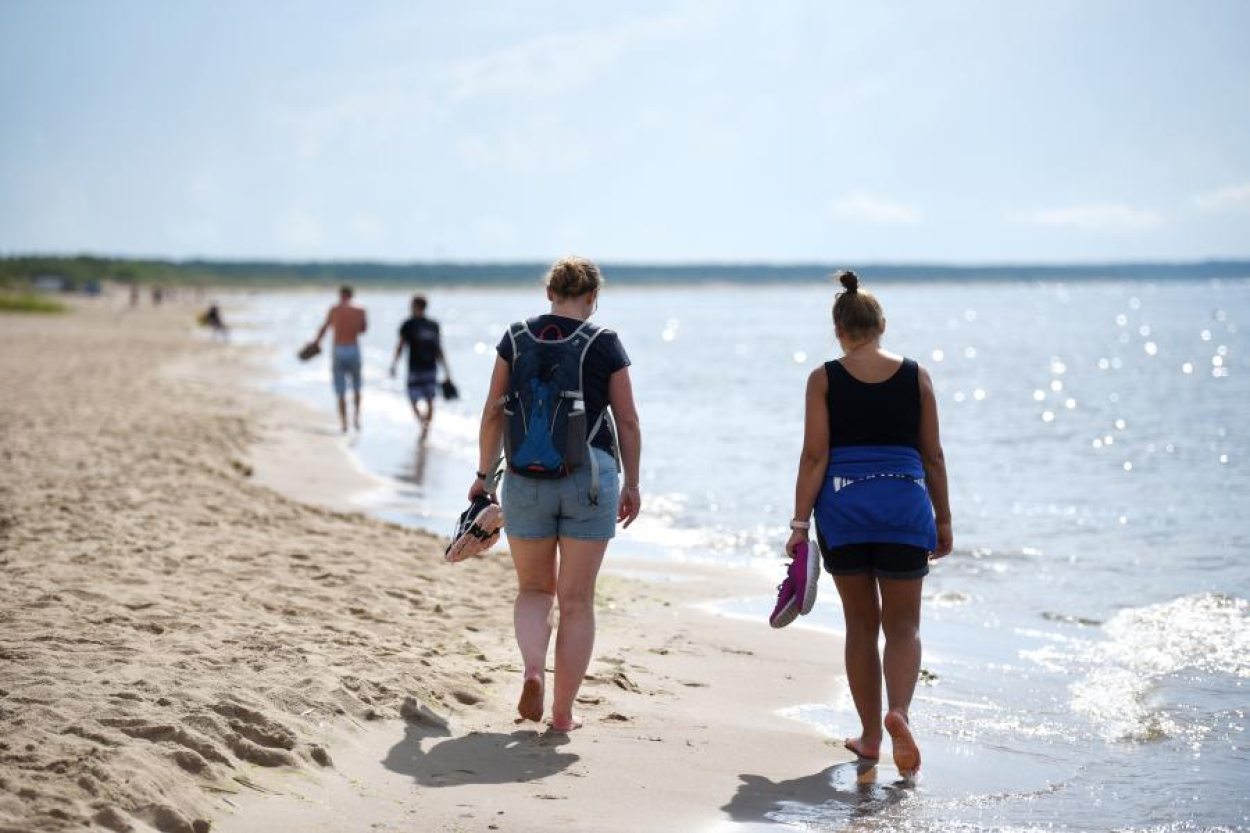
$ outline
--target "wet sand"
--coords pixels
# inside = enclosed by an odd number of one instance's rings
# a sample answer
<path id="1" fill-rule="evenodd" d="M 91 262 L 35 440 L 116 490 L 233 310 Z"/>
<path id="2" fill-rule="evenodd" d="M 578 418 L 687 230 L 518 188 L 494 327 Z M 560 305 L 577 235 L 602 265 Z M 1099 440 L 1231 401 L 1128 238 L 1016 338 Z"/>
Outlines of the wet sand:
<path id="1" fill-rule="evenodd" d="M 696 607 L 701 600 L 769 592 L 767 582 L 747 572 L 664 567 L 684 580 L 659 584 L 608 574 L 600 585 L 600 638 L 580 705 L 587 727 L 564 737 L 512 720 L 520 668 L 511 635 L 512 575 L 503 549 L 453 567 L 443 564 L 441 539 L 346 510 L 375 484 L 353 464 L 333 430 L 333 418 L 255 393 L 243 380 L 255 370 L 246 350 L 205 343 L 192 335 L 192 309 L 119 311 L 102 302 L 61 317 L 0 316 L 0 563 L 7 581 L 0 603 L 0 831 L 76 829 L 90 822 L 114 830 L 401 830 L 689 829 L 760 818 L 793 784 L 851 756 L 776 709 L 838 696 L 840 644 L 830 636 L 713 616 Z"/>

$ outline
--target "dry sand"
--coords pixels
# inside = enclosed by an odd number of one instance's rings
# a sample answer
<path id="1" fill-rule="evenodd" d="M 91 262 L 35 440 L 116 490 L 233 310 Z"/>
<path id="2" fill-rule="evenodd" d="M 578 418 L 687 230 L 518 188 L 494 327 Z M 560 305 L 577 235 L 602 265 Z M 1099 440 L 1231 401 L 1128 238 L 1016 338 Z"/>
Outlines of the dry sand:
<path id="1" fill-rule="evenodd" d="M 329 418 L 258 394 L 243 384 L 249 354 L 190 337 L 190 309 L 118 311 L 101 302 L 62 317 L 0 316 L 0 558 L 5 584 L 0 601 L 0 831 L 76 829 L 91 823 L 115 830 L 203 831 L 314 830 L 690 830 L 754 819 L 822 779 L 850 755 L 774 711 L 786 705 L 832 699 L 840 685 L 837 639 L 793 628 L 778 635 L 761 623 L 724 619 L 697 609 L 700 599 L 768 593 L 767 583 L 749 574 L 663 567 L 682 581 L 659 585 L 607 574 L 601 586 L 600 642 L 582 696 L 586 728 L 563 737 L 512 722 L 519 668 L 511 634 L 512 575 L 504 551 L 452 567 L 441 561 L 442 540 L 343 510 L 375 483 L 350 462 Z"/>

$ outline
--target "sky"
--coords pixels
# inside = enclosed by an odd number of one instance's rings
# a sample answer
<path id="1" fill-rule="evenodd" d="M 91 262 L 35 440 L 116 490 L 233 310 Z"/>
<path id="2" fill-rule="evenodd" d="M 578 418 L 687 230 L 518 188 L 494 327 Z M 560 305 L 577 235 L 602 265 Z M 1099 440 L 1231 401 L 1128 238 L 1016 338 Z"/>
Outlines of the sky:
<path id="1" fill-rule="evenodd" d="M 1250 258 L 1250 2 L 1127 0 L 948 0 L 944 2 L 513 2 L 141 2 L 2 0 L 0 12 L 0 254 L 81 252 L 160 257 L 491 261 L 542 260 L 570 252 L 612 262 L 1049 262 Z"/>

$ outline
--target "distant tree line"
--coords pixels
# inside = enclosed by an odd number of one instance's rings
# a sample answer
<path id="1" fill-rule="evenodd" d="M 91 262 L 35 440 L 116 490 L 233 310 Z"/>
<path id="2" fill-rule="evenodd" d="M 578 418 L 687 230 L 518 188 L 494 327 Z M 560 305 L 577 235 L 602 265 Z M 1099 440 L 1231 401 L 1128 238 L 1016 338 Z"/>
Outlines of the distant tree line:
<path id="1" fill-rule="evenodd" d="M 248 287 L 351 284 L 381 286 L 503 286 L 537 282 L 545 272 L 545 263 L 456 263 L 422 262 L 401 264 L 360 261 L 307 262 L 125 259 L 82 255 L 73 257 L 19 256 L 0 258 L 0 286 L 28 286 L 41 277 L 57 277 L 78 288 L 94 283 L 233 286 Z M 647 285 L 720 282 L 740 284 L 790 283 L 826 280 L 837 268 L 854 268 L 868 281 L 1062 281 L 1100 279 L 1201 279 L 1250 277 L 1250 261 L 1215 260 L 1179 263 L 1125 263 L 1074 265 L 1000 265 L 970 266 L 911 264 L 619 264 L 605 263 L 602 268 L 610 284 Z"/>

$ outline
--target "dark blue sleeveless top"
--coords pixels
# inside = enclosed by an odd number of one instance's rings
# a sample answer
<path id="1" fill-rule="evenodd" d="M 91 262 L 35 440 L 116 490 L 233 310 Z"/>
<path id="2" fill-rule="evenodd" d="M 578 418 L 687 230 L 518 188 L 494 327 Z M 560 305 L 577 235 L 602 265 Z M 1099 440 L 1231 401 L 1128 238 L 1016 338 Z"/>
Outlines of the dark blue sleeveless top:
<path id="1" fill-rule="evenodd" d="M 890 378 L 878 383 L 867 383 L 854 378 L 839 361 L 831 361 L 824 364 L 828 382 L 827 403 L 831 448 L 851 446 L 904 446 L 919 450 L 920 401 L 918 364 L 912 359 L 904 359 L 903 363 Z"/>

